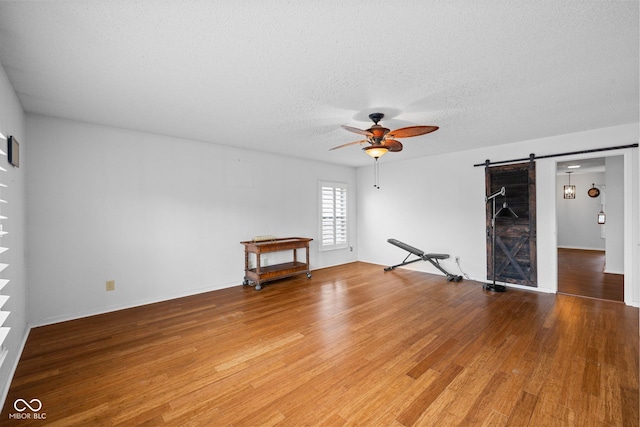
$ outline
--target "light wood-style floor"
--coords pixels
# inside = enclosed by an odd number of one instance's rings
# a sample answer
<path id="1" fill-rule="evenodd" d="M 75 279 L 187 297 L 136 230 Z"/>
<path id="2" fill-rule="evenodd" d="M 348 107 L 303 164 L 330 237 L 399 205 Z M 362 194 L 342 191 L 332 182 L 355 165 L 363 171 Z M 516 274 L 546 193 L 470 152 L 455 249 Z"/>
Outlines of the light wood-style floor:
<path id="1" fill-rule="evenodd" d="M 383 266 L 355 263 L 314 271 L 311 279 L 301 276 L 269 284 L 260 291 L 241 286 L 180 299 L 33 329 L 9 392 L 0 420 L 4 425 L 103 426 L 297 426 L 301 425 L 418 426 L 480 425 L 505 426 L 638 426 L 638 309 L 614 302 L 509 289 L 506 293 L 489 293 L 474 281 L 447 282 L 445 277 L 400 269 L 384 273 Z M 40 399 L 47 420 L 7 421 L 16 399 Z"/>
<path id="2" fill-rule="evenodd" d="M 558 248 L 558 291 L 562 293 L 622 302 L 624 298 L 624 275 L 618 274 L 604 273 L 606 259 L 604 251 Z"/>

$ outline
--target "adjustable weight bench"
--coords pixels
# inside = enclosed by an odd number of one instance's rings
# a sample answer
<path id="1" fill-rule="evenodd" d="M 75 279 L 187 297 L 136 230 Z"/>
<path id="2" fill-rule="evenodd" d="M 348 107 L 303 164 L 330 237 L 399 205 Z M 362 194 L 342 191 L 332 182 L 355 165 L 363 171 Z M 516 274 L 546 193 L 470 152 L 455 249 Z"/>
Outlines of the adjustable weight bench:
<path id="1" fill-rule="evenodd" d="M 452 274 L 448 272 L 439 264 L 439 260 L 449 258 L 449 254 L 436 254 L 434 253 L 426 254 L 421 250 L 395 239 L 387 239 L 388 243 L 396 246 L 409 252 L 409 253 L 405 258 L 402 263 L 385 268 L 384 271 L 389 271 L 401 266 L 420 261 L 428 261 L 447 276 L 447 281 L 452 282 L 458 282 L 462 280 L 462 276 Z M 409 261 L 406 260 L 412 255 L 418 256 L 419 258 Z"/>

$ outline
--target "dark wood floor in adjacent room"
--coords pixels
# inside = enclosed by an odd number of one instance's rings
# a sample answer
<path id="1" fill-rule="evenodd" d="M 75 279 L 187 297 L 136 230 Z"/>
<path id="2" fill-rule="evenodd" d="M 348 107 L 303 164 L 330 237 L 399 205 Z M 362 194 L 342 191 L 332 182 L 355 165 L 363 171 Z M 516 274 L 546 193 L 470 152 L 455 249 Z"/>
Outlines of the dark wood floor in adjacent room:
<path id="1" fill-rule="evenodd" d="M 537 426 L 584 425 L 638 426 L 638 309 L 615 302 L 510 289 L 504 293 L 489 293 L 477 282 L 450 283 L 445 277 L 401 269 L 383 273 L 383 266 L 355 263 L 314 271 L 311 279 L 302 276 L 269 284 L 259 291 L 243 286 L 33 329 L 19 364 L 0 419 L 3 425 L 114 426 L 265 426 L 274 425 L 447 426 L 452 425 Z M 40 420 L 8 420 L 16 399 L 40 399 L 47 423 Z"/>
<path id="2" fill-rule="evenodd" d="M 624 298 L 624 274 L 604 273 L 606 259 L 604 251 L 558 248 L 558 291 L 562 293 L 622 302 Z"/>

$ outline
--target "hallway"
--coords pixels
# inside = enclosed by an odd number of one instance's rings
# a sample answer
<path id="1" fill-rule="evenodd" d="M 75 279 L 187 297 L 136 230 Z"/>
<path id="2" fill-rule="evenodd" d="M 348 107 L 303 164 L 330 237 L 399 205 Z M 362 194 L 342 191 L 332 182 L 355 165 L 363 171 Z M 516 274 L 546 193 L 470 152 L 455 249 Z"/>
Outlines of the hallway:
<path id="1" fill-rule="evenodd" d="M 583 296 L 593 298 L 624 302 L 624 275 L 604 273 L 605 259 L 605 251 L 570 249 L 558 248 L 558 292 L 567 294 Z"/>

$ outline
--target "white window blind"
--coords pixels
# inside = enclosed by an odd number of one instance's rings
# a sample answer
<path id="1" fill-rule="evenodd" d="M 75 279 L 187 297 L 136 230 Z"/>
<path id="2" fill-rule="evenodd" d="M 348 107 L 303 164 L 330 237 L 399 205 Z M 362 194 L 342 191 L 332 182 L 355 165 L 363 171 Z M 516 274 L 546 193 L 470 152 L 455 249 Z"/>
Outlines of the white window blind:
<path id="1" fill-rule="evenodd" d="M 7 233 L 5 230 L 5 222 L 7 217 L 3 215 L 6 210 L 6 206 L 8 202 L 6 198 L 7 178 L 7 169 L 3 166 L 8 164 L 6 156 L 7 139 L 1 132 L 0 135 L 0 365 L 4 361 L 7 351 L 4 342 L 9 332 L 10 328 L 5 326 L 5 322 L 10 313 L 5 307 L 5 304 L 9 298 L 9 295 L 6 295 L 3 290 L 9 281 L 6 277 L 6 269 L 10 265 L 6 263 L 7 257 L 6 251 L 8 250 L 5 236 Z"/>
<path id="2" fill-rule="evenodd" d="M 319 188 L 320 198 L 321 220 L 320 229 L 321 239 L 320 250 L 328 250 L 346 248 L 348 244 L 348 231 L 347 226 L 348 222 L 347 211 L 347 195 L 348 189 L 347 184 L 343 183 L 320 182 Z"/>

